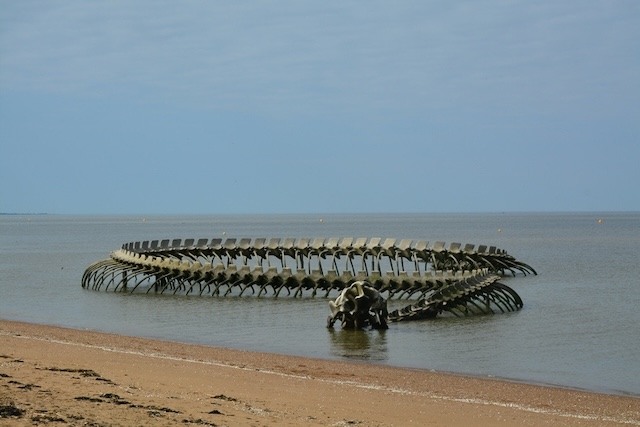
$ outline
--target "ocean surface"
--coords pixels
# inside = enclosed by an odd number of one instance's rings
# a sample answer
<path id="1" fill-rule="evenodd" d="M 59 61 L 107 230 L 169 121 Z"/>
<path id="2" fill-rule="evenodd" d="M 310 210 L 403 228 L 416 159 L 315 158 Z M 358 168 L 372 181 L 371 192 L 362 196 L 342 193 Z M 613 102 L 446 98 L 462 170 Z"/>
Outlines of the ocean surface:
<path id="1" fill-rule="evenodd" d="M 640 397 L 640 213 L 497 213 L 491 214 L 266 215 L 254 216 L 102 216 L 0 215 L 0 318 L 214 346 L 460 373 Z M 514 313 L 465 318 L 446 318 L 391 324 L 387 331 L 343 331 L 338 324 L 333 330 L 325 328 L 329 300 L 321 298 L 225 297 L 130 295 L 84 290 L 80 281 L 85 268 L 127 242 L 159 239 L 215 237 L 377 237 L 496 245 L 537 270 L 538 275 L 507 277 L 502 281 L 517 291 L 524 301 L 524 309 Z"/>

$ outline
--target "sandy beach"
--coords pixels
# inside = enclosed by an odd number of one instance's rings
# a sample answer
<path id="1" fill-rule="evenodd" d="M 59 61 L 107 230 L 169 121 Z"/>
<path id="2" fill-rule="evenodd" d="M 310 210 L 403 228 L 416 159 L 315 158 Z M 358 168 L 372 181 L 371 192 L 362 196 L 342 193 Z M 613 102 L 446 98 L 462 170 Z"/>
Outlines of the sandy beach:
<path id="1" fill-rule="evenodd" d="M 0 426 L 53 425 L 86 426 L 160 426 L 183 425 L 226 426 L 389 426 L 425 425 L 434 426 L 603 426 L 640 425 L 640 399 L 504 381 L 357 363 L 348 363 L 208 347 L 9 321 L 0 321 Z"/>

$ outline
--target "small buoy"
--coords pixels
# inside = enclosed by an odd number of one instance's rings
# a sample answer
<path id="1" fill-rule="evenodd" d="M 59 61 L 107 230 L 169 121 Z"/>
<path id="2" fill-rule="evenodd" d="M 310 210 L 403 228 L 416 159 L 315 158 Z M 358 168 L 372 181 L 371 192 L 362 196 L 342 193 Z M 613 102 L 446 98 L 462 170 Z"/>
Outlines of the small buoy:
<path id="1" fill-rule="evenodd" d="M 603 220 L 602 219 L 598 219 L 597 223 L 598 222 L 600 224 L 604 223 L 603 222 Z"/>
<path id="2" fill-rule="evenodd" d="M 503 231 L 501 230 L 503 229 L 499 228 L 496 230 L 500 233 Z"/>
<path id="3" fill-rule="evenodd" d="M 324 223 L 324 219 L 320 218 L 322 219 L 318 220 L 322 223 L 323 221 Z"/>
<path id="4" fill-rule="evenodd" d="M 225 230 L 224 232 L 223 230 L 222 235 L 226 235 L 227 234 Z"/>

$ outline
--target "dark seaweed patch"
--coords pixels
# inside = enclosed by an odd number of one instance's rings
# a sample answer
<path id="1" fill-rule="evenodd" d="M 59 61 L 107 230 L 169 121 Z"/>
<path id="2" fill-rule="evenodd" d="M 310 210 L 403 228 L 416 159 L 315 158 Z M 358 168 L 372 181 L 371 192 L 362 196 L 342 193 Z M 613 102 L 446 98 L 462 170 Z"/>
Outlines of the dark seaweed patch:
<path id="1" fill-rule="evenodd" d="M 41 387 L 35 384 L 24 384 L 18 387 L 18 388 L 26 390 L 30 390 L 34 388 L 39 388 Z"/>
<path id="2" fill-rule="evenodd" d="M 40 422 L 46 422 L 44 423 L 51 422 L 60 422 L 64 423 L 68 422 L 64 419 L 60 417 L 49 416 L 43 415 L 38 415 L 31 418 L 32 421 L 37 423 Z"/>
<path id="3" fill-rule="evenodd" d="M 194 424 L 210 426 L 215 427 L 218 425 L 213 423 L 200 419 L 194 419 L 196 420 L 190 419 L 184 419 L 183 418 L 182 423 Z"/>
<path id="4" fill-rule="evenodd" d="M 215 399 L 223 400 L 227 401 L 236 402 L 237 400 L 237 399 L 230 397 L 224 395 L 224 394 L 220 394 L 212 397 Z"/>
<path id="5" fill-rule="evenodd" d="M 61 368 L 53 367 L 51 368 L 46 368 L 47 370 L 55 372 L 59 372 L 78 373 L 81 375 L 79 376 L 88 377 L 101 377 L 99 374 L 92 370 L 88 369 L 83 369 Z"/>
<path id="6" fill-rule="evenodd" d="M 104 400 L 99 398 L 84 396 L 79 396 L 74 398 L 74 399 L 80 401 L 99 402 L 104 402 Z"/>
<path id="7" fill-rule="evenodd" d="M 123 399 L 118 395 L 113 393 L 107 393 L 100 395 L 101 396 L 99 397 L 110 400 L 110 402 L 118 405 L 131 405 L 131 402 L 127 401 Z"/>
<path id="8" fill-rule="evenodd" d="M 110 380 L 105 378 L 93 370 L 89 369 L 84 369 L 62 368 L 53 367 L 44 369 L 55 372 L 78 373 L 82 377 L 94 378 L 98 381 L 102 381 L 111 384 L 115 384 Z"/>
<path id="9" fill-rule="evenodd" d="M 151 413 L 158 412 L 162 412 L 179 414 L 182 412 L 165 407 L 160 407 L 153 405 L 140 405 L 132 404 L 128 407 L 132 408 L 149 410 L 149 415 L 152 416 L 157 416 Z"/>
<path id="10" fill-rule="evenodd" d="M 19 408 L 12 404 L 7 404 L 9 405 L 0 405 L 0 418 L 18 417 L 22 417 L 26 411 Z"/>

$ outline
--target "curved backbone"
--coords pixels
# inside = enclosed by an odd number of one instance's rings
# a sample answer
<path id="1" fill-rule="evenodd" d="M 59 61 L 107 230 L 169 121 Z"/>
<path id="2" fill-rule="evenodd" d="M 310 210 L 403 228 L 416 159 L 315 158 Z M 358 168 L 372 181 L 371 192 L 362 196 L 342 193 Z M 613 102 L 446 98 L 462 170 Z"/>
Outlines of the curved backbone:
<path id="1" fill-rule="evenodd" d="M 460 316 L 471 314 L 515 311 L 522 307 L 522 301 L 515 291 L 497 280 L 508 274 L 536 274 L 535 270 L 502 250 L 492 246 L 436 242 L 372 238 L 259 239 L 212 239 L 158 240 L 126 243 L 107 258 L 90 265 L 82 277 L 82 288 L 118 292 L 166 293 L 190 295 L 232 295 L 315 296 L 319 294 L 325 297 L 342 290 L 355 281 L 364 281 L 389 298 L 418 300 L 388 314 L 389 322 L 429 317 L 445 311 Z"/>

